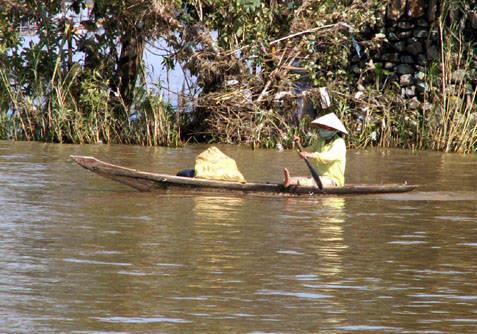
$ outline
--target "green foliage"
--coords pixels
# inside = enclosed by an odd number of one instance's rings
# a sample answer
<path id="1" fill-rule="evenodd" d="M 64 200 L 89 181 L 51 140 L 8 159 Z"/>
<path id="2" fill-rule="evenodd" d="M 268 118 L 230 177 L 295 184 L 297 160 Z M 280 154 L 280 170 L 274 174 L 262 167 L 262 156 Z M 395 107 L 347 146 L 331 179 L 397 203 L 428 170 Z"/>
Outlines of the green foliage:
<path id="1" fill-rule="evenodd" d="M 97 1 L 93 3 L 83 0 L 68 2 L 60 0 L 44 1 L 9 1 L 0 13 L 0 138 L 82 143 L 89 142 L 126 142 L 147 144 L 147 136 L 135 135 L 144 131 L 130 121 L 130 111 L 143 106 L 143 95 L 135 96 L 142 63 L 143 48 L 146 41 L 157 37 L 174 19 L 170 11 L 180 2 L 147 0 L 139 1 Z M 149 143 L 177 145 L 179 140 L 170 140 L 171 133 L 166 133 L 164 141 L 160 138 L 166 125 L 154 134 L 155 138 Z M 35 38 L 27 43 L 25 37 L 19 34 L 21 26 L 28 24 Z M 64 13 L 69 10 L 84 17 L 81 26 Z M 178 133 L 177 124 L 168 119 L 172 123 L 167 130 Z M 148 122 L 138 117 L 142 124 L 148 126 Z M 156 105 L 155 110 L 168 109 Z"/>
<path id="2" fill-rule="evenodd" d="M 267 39 L 272 28 L 273 13 L 270 8 L 266 6 L 264 2 L 257 0 L 209 0 L 203 2 L 204 11 L 203 22 L 210 30 L 214 30 L 218 32 L 218 46 L 225 49 L 232 49 L 251 42 L 259 42 Z M 188 1 L 183 2 L 188 3 Z"/>
<path id="3" fill-rule="evenodd" d="M 375 145 L 434 149 L 469 152 L 477 149 L 475 111 L 475 86 L 469 78 L 475 74 L 476 46 L 468 41 L 472 36 L 464 14 L 476 8 L 467 1 L 443 1 L 441 11 L 442 60 L 429 66 L 427 78 L 430 89 L 423 101 L 432 108 L 411 108 L 410 103 L 401 97 L 398 88 L 382 64 L 370 60 L 383 44 L 384 15 L 388 1 L 312 0 L 267 1 L 261 0 L 130 0 L 18 1 L 8 0 L 0 13 L 0 138 L 83 143 L 92 142 L 137 143 L 147 145 L 178 145 L 185 125 L 190 133 L 197 132 L 211 140 L 227 142 L 245 142 L 255 147 L 272 147 L 279 143 L 290 146 L 292 134 L 307 135 L 309 118 L 298 120 L 294 112 L 297 104 L 277 104 L 274 95 L 308 89 L 315 106 L 320 106 L 316 87 L 327 86 L 334 101 L 333 111 L 337 112 L 350 130 L 349 141 L 354 148 Z M 142 56 L 147 43 L 160 39 L 167 42 L 172 52 L 163 56 L 162 65 L 167 72 L 179 66 L 196 76 L 197 91 L 201 92 L 191 114 L 174 111 L 161 97 L 161 90 L 147 89 Z M 363 46 L 364 59 L 360 68 L 350 68 L 351 60 L 356 54 L 353 37 Z M 25 22 L 31 24 L 35 38 L 29 43 L 18 33 Z M 450 80 L 456 71 L 463 71 L 465 79 L 457 83 Z M 64 12 L 82 14 L 81 26 Z"/>

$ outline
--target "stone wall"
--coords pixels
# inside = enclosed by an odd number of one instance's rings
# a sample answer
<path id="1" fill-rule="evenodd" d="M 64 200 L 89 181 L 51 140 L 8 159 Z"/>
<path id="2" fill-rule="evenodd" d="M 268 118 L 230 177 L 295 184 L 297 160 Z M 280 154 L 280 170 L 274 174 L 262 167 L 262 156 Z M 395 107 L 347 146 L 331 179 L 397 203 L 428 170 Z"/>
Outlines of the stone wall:
<path id="1" fill-rule="evenodd" d="M 426 67 L 431 61 L 436 60 L 439 56 L 439 35 L 435 25 L 437 5 L 435 0 L 392 0 L 387 10 L 385 26 L 385 34 L 389 42 L 377 53 L 376 58 L 381 61 L 385 69 L 394 73 L 399 77 L 399 83 L 401 87 L 401 96 L 408 98 L 412 98 L 425 92 L 428 88 L 425 82 L 426 71 Z"/>

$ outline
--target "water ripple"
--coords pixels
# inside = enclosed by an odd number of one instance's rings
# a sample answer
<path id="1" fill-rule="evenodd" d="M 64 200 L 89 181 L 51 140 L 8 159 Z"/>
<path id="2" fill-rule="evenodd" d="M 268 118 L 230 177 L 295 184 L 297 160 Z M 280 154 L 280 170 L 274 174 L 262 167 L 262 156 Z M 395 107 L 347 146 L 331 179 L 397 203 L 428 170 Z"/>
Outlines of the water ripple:
<path id="1" fill-rule="evenodd" d="M 350 325 L 348 326 L 343 326 L 337 327 L 337 329 L 347 331 L 383 331 L 387 332 L 391 331 L 396 332 L 394 331 L 399 331 L 400 329 L 395 327 L 381 326 L 360 325 Z"/>
<path id="2" fill-rule="evenodd" d="M 89 260 L 72 258 L 66 258 L 62 261 L 69 263 L 88 264 L 98 265 L 102 265 L 121 266 L 131 266 L 131 264 L 129 263 L 113 262 L 109 262 L 93 260 Z"/>
<path id="3" fill-rule="evenodd" d="M 290 296 L 299 298 L 304 299 L 322 299 L 331 298 L 334 296 L 323 294 L 310 293 L 302 292 L 291 292 L 276 290 L 260 290 L 255 293 L 255 294 L 259 295 L 280 296 Z"/>
<path id="4" fill-rule="evenodd" d="M 191 323 L 191 321 L 183 319 L 178 318 L 156 317 L 125 317 L 117 316 L 115 317 L 95 317 L 91 318 L 102 322 L 113 323 L 119 323 L 140 324 L 163 323 L 174 323 L 178 324 L 183 323 Z"/>

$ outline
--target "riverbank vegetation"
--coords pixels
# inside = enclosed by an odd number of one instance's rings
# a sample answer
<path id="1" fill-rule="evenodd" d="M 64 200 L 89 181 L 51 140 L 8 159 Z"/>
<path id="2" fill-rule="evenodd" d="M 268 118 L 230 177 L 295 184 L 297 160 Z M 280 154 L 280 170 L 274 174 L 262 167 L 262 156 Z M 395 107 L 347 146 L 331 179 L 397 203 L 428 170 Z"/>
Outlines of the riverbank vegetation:
<path id="1" fill-rule="evenodd" d="M 309 123 L 316 115 L 332 111 L 341 117 L 351 132 L 347 142 L 353 147 L 377 146 L 464 152 L 475 152 L 477 148 L 477 47 L 477 1 L 397 1 L 257 0 L 147 0 L 133 1 L 123 0 L 25 1 L 3 0 L 0 15 L 0 139 L 7 139 L 78 143 L 126 143 L 148 145 L 179 145 L 186 141 L 242 143 L 256 147 L 292 146 L 292 136 L 299 133 L 309 141 L 315 140 L 309 129 Z M 148 70 L 144 65 L 144 50 L 156 46 L 158 41 L 165 47 L 161 54 L 165 72 L 179 67 L 186 76 L 184 88 L 178 95 L 174 107 L 163 99 L 165 89 L 162 84 L 148 80 Z"/>

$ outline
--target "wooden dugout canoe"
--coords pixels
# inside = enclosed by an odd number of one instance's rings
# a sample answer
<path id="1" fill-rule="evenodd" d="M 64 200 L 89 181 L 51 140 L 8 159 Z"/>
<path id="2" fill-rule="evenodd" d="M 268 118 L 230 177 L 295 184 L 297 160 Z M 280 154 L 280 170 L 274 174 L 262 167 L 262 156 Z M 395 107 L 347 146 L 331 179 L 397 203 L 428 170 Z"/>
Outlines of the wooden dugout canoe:
<path id="1" fill-rule="evenodd" d="M 284 195 L 331 195 L 364 194 L 396 193 L 409 192 L 417 187 L 405 184 L 392 184 L 370 185 L 350 184 L 340 187 L 328 188 L 321 190 L 315 187 L 308 187 L 292 186 L 284 189 L 283 185 L 274 183 L 243 183 L 222 181 L 201 179 L 146 172 L 136 170 L 107 163 L 90 156 L 78 156 L 72 155 L 71 158 L 81 166 L 99 175 L 116 181 L 134 188 L 140 191 L 155 191 L 163 189 L 186 188 L 207 191 L 229 191 L 247 193 L 260 193 Z"/>

